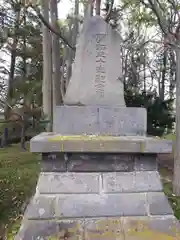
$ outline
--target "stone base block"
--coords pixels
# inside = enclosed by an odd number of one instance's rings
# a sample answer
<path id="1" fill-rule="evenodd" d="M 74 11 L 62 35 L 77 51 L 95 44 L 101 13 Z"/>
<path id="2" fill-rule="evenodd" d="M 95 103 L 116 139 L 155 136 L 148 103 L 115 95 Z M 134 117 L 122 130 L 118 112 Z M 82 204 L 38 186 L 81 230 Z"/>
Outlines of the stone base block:
<path id="1" fill-rule="evenodd" d="M 142 108 L 113 107 L 83 106 L 57 106 L 56 109 L 54 119 L 54 127 L 53 131 L 64 135 L 69 134 L 81 135 L 82 134 L 93 134 L 108 135 L 121 136 L 126 135 L 124 136 L 132 135 L 130 136 L 142 135 L 146 135 L 147 125 L 147 114 L 146 109 Z"/>
<path id="2" fill-rule="evenodd" d="M 23 220 L 21 228 L 19 232 L 13 240 L 34 240 L 38 239 L 45 240 L 58 240 L 62 239 L 73 240 L 136 240 L 180 240 L 180 225 L 178 221 L 172 216 L 164 217 L 158 217 L 117 217 L 95 218 L 91 218 L 87 219 L 83 218 L 77 219 L 66 219 L 48 221 L 42 220 L 34 220 L 34 221 L 25 219 Z"/>
<path id="3" fill-rule="evenodd" d="M 63 135 L 52 133 L 43 133 L 31 139 L 30 144 L 30 148 L 31 152 L 38 152 L 42 153 L 51 152 L 98 152 L 103 153 L 101 152 L 108 153 L 106 152 L 115 153 L 172 153 L 172 141 L 159 139 L 160 138 L 155 138 L 139 136 L 116 136 L 82 135 Z"/>

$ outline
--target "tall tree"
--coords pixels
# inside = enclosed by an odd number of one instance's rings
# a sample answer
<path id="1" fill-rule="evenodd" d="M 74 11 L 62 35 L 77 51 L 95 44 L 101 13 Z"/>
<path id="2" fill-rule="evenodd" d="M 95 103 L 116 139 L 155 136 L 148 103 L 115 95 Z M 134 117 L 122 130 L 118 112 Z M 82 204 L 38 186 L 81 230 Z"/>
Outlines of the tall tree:
<path id="1" fill-rule="evenodd" d="M 52 61 L 51 42 L 51 33 L 49 29 L 43 24 L 42 23 L 43 35 L 43 85 L 42 89 L 43 95 L 43 112 L 50 122 L 47 127 L 47 131 L 52 131 Z M 42 1 L 42 8 L 43 16 L 46 22 L 49 24 L 49 1 Z"/>

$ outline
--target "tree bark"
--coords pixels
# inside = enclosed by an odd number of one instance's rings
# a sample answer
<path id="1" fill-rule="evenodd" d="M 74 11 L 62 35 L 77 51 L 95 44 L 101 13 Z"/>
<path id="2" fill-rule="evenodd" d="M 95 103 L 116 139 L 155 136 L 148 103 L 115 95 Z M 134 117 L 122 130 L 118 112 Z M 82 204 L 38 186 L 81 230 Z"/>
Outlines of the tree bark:
<path id="1" fill-rule="evenodd" d="M 101 4 L 101 0 L 96 0 L 96 15 L 100 15 L 101 7 L 100 9 Z"/>
<path id="2" fill-rule="evenodd" d="M 180 147 L 179 149 L 180 143 L 180 50 L 177 46 L 176 53 L 176 62 L 177 60 L 176 67 L 176 138 L 174 156 L 174 172 L 173 187 L 173 191 L 175 195 L 180 196 Z"/>
<path id="3" fill-rule="evenodd" d="M 43 24 L 42 23 L 43 37 L 43 84 L 42 88 L 43 96 L 43 112 L 46 117 L 50 122 L 47 126 L 47 131 L 52 131 L 52 63 L 51 44 L 51 38 L 49 29 Z M 49 6 L 48 1 L 42 1 L 42 10 L 44 19 L 49 23 Z"/>
<path id="4" fill-rule="evenodd" d="M 61 105 L 62 103 L 61 84 L 61 80 L 60 61 L 60 50 L 59 37 L 56 35 L 52 33 L 52 49 L 53 75 L 53 112 L 54 112 L 56 105 Z M 58 30 L 58 25 L 57 21 L 58 19 L 57 4 L 57 0 L 51 0 L 51 17 L 52 25 L 54 29 Z"/>

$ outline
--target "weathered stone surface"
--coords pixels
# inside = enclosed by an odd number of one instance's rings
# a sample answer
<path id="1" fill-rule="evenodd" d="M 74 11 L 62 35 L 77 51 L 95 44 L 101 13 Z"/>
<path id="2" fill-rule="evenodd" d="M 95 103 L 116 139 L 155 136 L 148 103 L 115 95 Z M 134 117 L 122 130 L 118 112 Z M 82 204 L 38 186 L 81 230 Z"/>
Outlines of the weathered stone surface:
<path id="1" fill-rule="evenodd" d="M 84 133 L 90 134 L 94 134 L 99 132 L 100 131 L 99 127 L 98 116 L 98 108 L 95 106 L 82 107 L 78 106 L 57 106 L 55 110 L 55 114 L 53 128 L 54 126 L 54 132 L 62 134 L 86 134 Z"/>
<path id="2" fill-rule="evenodd" d="M 56 217 L 87 217 L 120 216 L 142 216 L 147 215 L 146 206 L 146 195 L 142 193 L 135 194 L 128 194 L 75 194 L 59 196 L 56 203 L 55 211 Z"/>
<path id="3" fill-rule="evenodd" d="M 61 239 L 79 240 L 84 240 L 84 220 L 79 219 L 77 220 L 72 220 L 66 219 L 68 220 L 62 220 L 57 222 L 58 224 L 58 240 Z"/>
<path id="4" fill-rule="evenodd" d="M 118 108 L 106 107 L 102 107 L 100 108 L 99 109 L 99 116 L 100 130 L 100 134 L 115 135 L 113 136 L 120 135 L 128 135 L 133 136 L 140 135 L 144 135 L 146 134 L 147 126 L 147 116 L 146 109 L 142 108 Z"/>
<path id="5" fill-rule="evenodd" d="M 104 191 L 109 193 L 114 192 L 141 192 L 158 191 L 162 191 L 162 185 L 160 181 L 159 174 L 156 172 L 144 172 L 140 171 L 142 172 L 120 173 L 107 173 L 103 174 L 103 181 Z"/>
<path id="6" fill-rule="evenodd" d="M 121 52 L 120 44 L 121 40 L 119 34 L 115 31 L 99 16 L 95 16 L 90 18 L 85 22 L 79 39 L 76 51 L 75 63 L 73 68 L 72 75 L 67 90 L 64 100 L 64 103 L 68 105 L 69 104 L 77 105 L 81 104 L 86 105 L 113 105 L 125 106 L 124 95 L 124 88 L 123 83 L 120 78 L 122 77 L 122 60 L 120 56 Z M 116 62 L 117 67 L 112 63 Z"/>
<path id="7" fill-rule="evenodd" d="M 64 154 L 62 153 L 44 153 L 42 154 L 41 171 L 44 172 L 65 172 L 67 170 L 66 167 L 66 163 L 64 158 Z"/>
<path id="8" fill-rule="evenodd" d="M 28 206 L 25 213 L 25 217 L 29 219 L 50 219 L 54 218 L 54 207 L 55 199 L 52 194 L 52 196 L 43 196 L 37 195 L 33 197 Z"/>
<path id="9" fill-rule="evenodd" d="M 138 217 L 134 218 L 130 217 L 130 218 L 127 217 L 122 220 L 122 226 L 125 238 L 125 240 L 156 240 L 154 239 L 163 240 L 178 240 L 180 236 L 180 226 L 177 220 L 172 216 L 168 218 L 158 217 L 151 218 L 151 217 L 142 218 L 138 218 Z"/>
<path id="10" fill-rule="evenodd" d="M 135 156 L 135 171 L 156 171 L 157 169 L 157 165 L 156 154 L 148 155 L 150 154 L 147 154 L 143 155 L 139 155 Z"/>
<path id="11" fill-rule="evenodd" d="M 135 175 L 135 186 L 136 192 L 155 192 L 161 191 L 163 190 L 162 185 L 160 179 L 159 173 L 155 171 L 148 171 L 144 172 L 143 171 L 139 172 L 136 172 Z"/>
<path id="12" fill-rule="evenodd" d="M 85 239 L 88 240 L 124 240 L 124 235 L 122 229 L 122 222 L 121 218 L 104 218 L 100 219 L 89 219 L 85 221 Z"/>
<path id="13" fill-rule="evenodd" d="M 135 170 L 134 169 L 134 159 L 132 156 L 123 154 L 118 155 L 118 154 L 113 155 L 107 154 L 73 154 L 70 158 L 68 162 L 67 167 L 68 171 L 72 171 L 91 172 L 93 171 L 98 172 L 121 171 L 126 172 Z"/>
<path id="14" fill-rule="evenodd" d="M 163 192 L 159 193 L 148 193 L 147 195 L 147 199 L 149 206 L 149 213 L 152 215 L 173 215 L 173 212 L 167 199 L 167 198 Z"/>
<path id="15" fill-rule="evenodd" d="M 85 173 L 87 174 L 79 173 L 70 173 L 66 172 L 68 173 L 59 173 L 61 174 L 55 173 L 41 173 L 38 182 L 37 187 L 38 185 L 38 191 L 43 194 L 44 193 L 52 194 L 61 193 L 98 193 L 99 191 L 99 175 L 95 173 Z"/>
<path id="16" fill-rule="evenodd" d="M 31 139 L 30 146 L 31 152 L 79 152 L 96 152 L 103 153 L 101 152 L 118 153 L 167 153 L 172 152 L 172 141 L 162 139 L 146 137 L 138 136 L 134 137 L 130 136 L 104 136 L 82 135 L 63 135 L 52 133 L 51 134 L 47 133 L 43 133 Z"/>
<path id="17" fill-rule="evenodd" d="M 147 114 L 146 109 L 142 108 L 122 107 L 84 106 L 57 106 L 55 112 L 53 131 L 57 133 L 64 134 L 96 134 L 121 136 L 126 135 L 134 136 L 137 135 L 145 135 L 147 128 Z"/>
<path id="18" fill-rule="evenodd" d="M 33 221 L 23 220 L 22 223 L 21 227 L 18 233 L 15 237 L 14 240 L 37 240 L 58 239 L 58 223 L 54 221 Z"/>
<path id="19" fill-rule="evenodd" d="M 134 192 L 136 191 L 135 184 L 136 184 L 135 179 L 135 172 L 127 173 L 121 172 L 123 173 L 111 173 L 103 174 L 103 183 L 104 191 L 109 193 L 114 192 Z"/>

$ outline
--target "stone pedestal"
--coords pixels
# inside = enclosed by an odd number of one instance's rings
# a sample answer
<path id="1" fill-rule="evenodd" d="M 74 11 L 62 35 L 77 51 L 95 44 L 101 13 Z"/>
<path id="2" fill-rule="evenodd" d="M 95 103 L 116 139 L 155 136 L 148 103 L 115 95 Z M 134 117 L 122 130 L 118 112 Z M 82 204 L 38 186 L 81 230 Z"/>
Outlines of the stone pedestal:
<path id="1" fill-rule="evenodd" d="M 41 172 L 38 180 L 36 192 L 26 210 L 21 228 L 15 240 L 47 239 L 92 240 L 98 239 L 125 240 L 152 240 L 156 239 L 169 240 L 177 240 L 180 236 L 180 227 L 164 194 L 159 174 L 157 170 L 157 153 L 140 153 L 136 152 L 132 153 L 103 153 L 75 153 L 69 154 L 65 157 L 63 152 L 53 151 L 42 154 Z M 35 147 L 31 146 L 33 151 Z"/>

